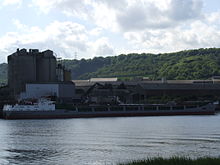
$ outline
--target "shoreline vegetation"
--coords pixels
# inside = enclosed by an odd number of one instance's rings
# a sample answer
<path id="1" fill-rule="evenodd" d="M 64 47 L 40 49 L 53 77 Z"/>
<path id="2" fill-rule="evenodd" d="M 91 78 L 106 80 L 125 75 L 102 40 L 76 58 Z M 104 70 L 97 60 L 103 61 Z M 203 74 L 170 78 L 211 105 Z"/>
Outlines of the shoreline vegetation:
<path id="1" fill-rule="evenodd" d="M 120 163 L 117 165 L 220 165 L 220 157 L 217 158 L 213 157 L 208 157 L 193 159 L 185 157 L 177 157 L 165 158 L 160 157 L 156 158 L 149 158 L 145 160 L 137 160 L 125 163 Z"/>

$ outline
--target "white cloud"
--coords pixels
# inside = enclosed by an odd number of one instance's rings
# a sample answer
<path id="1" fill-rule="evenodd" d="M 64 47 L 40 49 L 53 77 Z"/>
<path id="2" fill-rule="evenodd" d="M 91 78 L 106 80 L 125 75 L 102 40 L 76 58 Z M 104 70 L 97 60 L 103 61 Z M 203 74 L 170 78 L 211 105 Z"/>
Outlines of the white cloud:
<path id="1" fill-rule="evenodd" d="M 96 0 L 96 3 L 100 4 L 104 4 L 109 8 L 115 9 L 118 10 L 123 10 L 124 7 L 128 5 L 128 2 L 125 0 L 110 0 L 112 1 L 106 0 Z"/>
<path id="2" fill-rule="evenodd" d="M 113 31 L 118 31 L 119 29 L 123 31 L 146 30 L 144 29 L 151 28 L 151 29 L 158 28 L 162 29 L 164 28 L 176 26 L 180 23 L 190 20 L 195 19 L 202 17 L 201 11 L 203 6 L 202 0 L 119 0 L 121 1 L 115 0 L 110 1 L 108 0 L 99 0 L 95 1 L 91 0 L 86 0 L 82 1 L 76 0 L 32 0 L 33 4 L 39 7 L 43 11 L 47 12 L 52 9 L 60 10 L 65 14 L 73 16 L 82 18 L 88 21 L 91 21 L 100 27 Z"/>
<path id="3" fill-rule="evenodd" d="M 212 26 L 204 22 L 200 21 L 196 21 L 192 23 L 191 23 L 190 27 L 186 28 L 185 26 L 182 26 L 171 29 L 167 29 L 161 30 L 157 29 L 153 30 L 147 30 L 140 32 L 128 32 L 124 34 L 124 37 L 132 44 L 140 49 L 145 51 L 146 52 L 152 52 L 157 53 L 174 51 L 178 51 L 188 49 L 202 48 L 211 47 L 220 47 L 220 27 L 216 26 Z"/>
<path id="4" fill-rule="evenodd" d="M 103 29 L 99 27 L 97 27 L 95 28 L 91 30 L 90 30 L 89 34 L 93 36 L 98 36 L 102 33 Z"/>
<path id="5" fill-rule="evenodd" d="M 65 14 L 71 16 L 83 17 L 87 17 L 89 15 L 91 7 L 89 5 L 87 1 L 89 0 L 32 0 L 32 5 L 37 6 L 40 10 L 40 11 L 44 13 L 48 13 L 50 10 L 55 9 L 59 11 L 61 11 Z"/>
<path id="6" fill-rule="evenodd" d="M 109 42 L 108 38 L 104 37 L 98 39 L 94 42 L 91 42 L 90 44 L 90 48 L 94 50 L 92 51 L 96 53 L 94 54 L 100 56 L 114 55 L 114 51 L 113 47 Z"/>
<path id="7" fill-rule="evenodd" d="M 88 17 L 89 20 L 93 22 L 96 26 L 106 29 L 113 32 L 118 31 L 118 25 L 116 19 L 116 12 L 113 8 L 109 8 L 106 4 L 100 3 L 98 3 L 94 1 L 91 5 L 93 9 Z"/>
<path id="8" fill-rule="evenodd" d="M 105 56 L 108 55 L 114 55 L 114 53 L 113 48 L 106 44 L 102 44 L 101 46 L 100 44 L 96 52 L 97 55 Z"/>
<path id="9" fill-rule="evenodd" d="M 117 16 L 117 21 L 122 30 L 127 31 L 133 31 L 149 29 L 162 29 L 176 26 L 183 22 L 185 22 L 192 19 L 196 19 L 202 17 L 201 13 L 202 5 L 203 5 L 201 1 L 195 0 L 170 0 L 172 1 L 167 1 L 167 5 L 159 6 L 154 2 L 150 2 L 146 3 L 146 1 L 140 1 L 140 2 L 133 5 L 128 6 L 124 11 L 119 13 Z M 162 7 L 167 6 L 164 8 Z"/>
<path id="10" fill-rule="evenodd" d="M 26 30 L 29 28 L 27 26 L 23 24 L 17 19 L 13 19 L 12 22 L 14 24 L 18 30 Z"/>
<path id="11" fill-rule="evenodd" d="M 68 21 L 62 22 L 55 21 L 51 23 L 44 28 L 40 28 L 35 26 L 28 26 L 23 24 L 18 20 L 13 20 L 14 25 L 18 30 L 18 32 L 11 32 L 5 33 L 7 34 L 0 38 L 0 43 L 2 43 L 0 46 L 0 55 L 4 55 L 4 56 L 0 56 L 1 60 L 5 62 L 5 56 L 11 54 L 13 52 L 18 48 L 34 49 L 33 48 L 42 50 L 49 49 L 53 50 L 58 56 L 62 56 L 64 58 L 74 58 L 76 51 L 79 58 L 91 58 L 95 56 L 106 55 L 113 55 L 114 52 L 113 47 L 109 42 L 107 38 L 99 38 L 93 42 L 90 41 L 93 40 L 94 32 L 96 37 L 99 37 L 95 34 L 100 33 L 101 29 L 99 28 L 92 29 L 91 31 L 87 30 L 83 25 L 76 23 Z"/>
<path id="12" fill-rule="evenodd" d="M 212 25 L 216 25 L 220 26 L 220 12 L 212 12 L 214 13 L 206 14 L 205 15 L 205 19 L 207 22 L 208 23 Z"/>
<path id="13" fill-rule="evenodd" d="M 19 5 L 20 6 L 21 5 L 23 0 L 3 0 L 2 3 L 2 5 L 6 6 L 11 5 Z"/>
<path id="14" fill-rule="evenodd" d="M 54 0 L 32 0 L 32 5 L 37 6 L 40 10 L 41 12 L 48 13 L 51 9 L 55 7 L 56 3 L 56 1 Z"/>
<path id="15" fill-rule="evenodd" d="M 196 18 L 201 17 L 201 10 L 203 6 L 203 5 L 202 1 L 198 0 L 171 0 L 170 5 L 170 7 L 168 11 L 167 11 L 171 19 L 179 21 L 191 19 L 195 19 Z"/>
<path id="16" fill-rule="evenodd" d="M 87 32 L 84 26 L 76 23 L 70 22 L 61 22 L 55 21 L 53 22 L 43 29 L 42 29 L 38 27 L 29 27 L 26 25 L 21 24 L 18 20 L 14 20 L 14 25 L 18 28 L 19 32 L 9 32 L 4 35 L 4 36 L 0 38 L 0 44 L 1 42 L 0 49 L 0 54 L 2 54 L 9 55 L 4 53 L 6 52 L 10 53 L 13 49 L 25 47 L 26 48 L 38 48 L 42 50 L 45 49 L 51 49 L 60 54 L 68 58 L 74 57 L 73 53 L 76 51 L 81 52 L 86 52 L 88 47 L 87 43 L 88 41 Z M 21 30 L 22 28 L 20 27 L 25 27 L 25 29 Z"/>

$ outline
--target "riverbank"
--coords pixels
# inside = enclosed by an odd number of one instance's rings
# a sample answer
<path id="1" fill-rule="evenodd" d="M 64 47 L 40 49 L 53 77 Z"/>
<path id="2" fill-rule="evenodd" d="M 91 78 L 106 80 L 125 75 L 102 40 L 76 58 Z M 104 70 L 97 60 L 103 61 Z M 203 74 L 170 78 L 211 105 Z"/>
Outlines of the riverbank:
<path id="1" fill-rule="evenodd" d="M 129 163 L 121 163 L 118 165 L 219 165 L 220 163 L 220 158 L 215 158 L 209 157 L 194 159 L 188 158 L 182 157 L 184 158 L 178 157 L 173 157 L 171 158 L 151 158 L 144 160 L 128 162 Z"/>

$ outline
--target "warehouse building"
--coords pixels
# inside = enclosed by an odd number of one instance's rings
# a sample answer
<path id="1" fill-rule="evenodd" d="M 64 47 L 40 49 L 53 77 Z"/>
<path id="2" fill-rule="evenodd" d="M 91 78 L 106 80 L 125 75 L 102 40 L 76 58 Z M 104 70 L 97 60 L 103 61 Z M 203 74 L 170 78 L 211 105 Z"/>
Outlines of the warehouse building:
<path id="1" fill-rule="evenodd" d="M 103 87 L 97 86 L 90 91 L 89 95 L 93 97 L 95 96 L 104 98 L 106 95 L 110 95 L 117 96 L 122 102 L 127 103 L 147 103 L 148 99 L 153 97 L 157 98 L 164 97 L 176 98 L 207 99 L 214 99 L 218 100 L 220 97 L 220 80 L 215 77 L 215 79 L 207 80 L 168 80 L 154 81 L 150 80 L 144 81 L 115 81 L 107 82 L 101 81 L 94 82 L 96 81 L 82 80 L 73 80 L 76 86 L 76 95 L 80 94 L 83 95 L 97 82 L 103 86 L 111 84 L 113 89 L 103 89 Z M 121 84 L 123 84 L 124 88 L 120 88 Z M 106 92 L 111 92 L 111 94 L 107 94 Z"/>
<path id="2" fill-rule="evenodd" d="M 25 87 L 25 92 L 22 92 L 20 95 L 20 99 L 33 98 L 37 99 L 43 97 L 55 97 L 59 100 L 65 102 L 71 101 L 75 96 L 75 84 L 72 82 L 56 82 L 52 83 L 48 82 L 49 83 L 27 83 Z"/>

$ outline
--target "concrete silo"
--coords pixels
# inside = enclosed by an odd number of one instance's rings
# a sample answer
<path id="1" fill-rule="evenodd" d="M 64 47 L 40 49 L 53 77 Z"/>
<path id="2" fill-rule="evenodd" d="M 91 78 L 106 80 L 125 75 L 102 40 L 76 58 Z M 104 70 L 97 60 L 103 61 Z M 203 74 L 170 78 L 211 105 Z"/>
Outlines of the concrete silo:
<path id="1" fill-rule="evenodd" d="M 36 80 L 36 52 L 27 52 L 27 50 L 25 49 L 20 49 L 22 50 L 17 49 L 17 51 L 11 55 L 8 56 L 8 82 L 9 88 L 15 93 L 13 94 L 18 94 L 25 89 L 25 84 L 29 82 L 35 82 Z"/>
<path id="2" fill-rule="evenodd" d="M 16 49 L 18 50 L 14 53 L 8 56 L 8 82 L 9 86 L 14 93 L 15 94 L 19 94 L 19 93 L 24 91 L 26 82 L 27 83 L 42 82 L 55 82 L 57 81 L 56 76 L 56 59 L 51 50 L 47 50 L 43 52 L 39 52 L 39 50 L 37 49 L 30 49 L 29 52 L 25 49 L 20 49 L 22 50 Z"/>
<path id="3" fill-rule="evenodd" d="M 67 81 L 71 79 L 70 76 L 70 72 L 63 72 L 65 71 L 63 66 L 60 66 L 60 71 L 62 71 L 62 75 L 61 73 L 57 75 L 56 74 L 56 69 L 59 70 L 59 67 L 55 66 L 57 65 L 56 58 L 51 50 L 47 50 L 40 53 L 38 49 L 31 49 L 28 51 L 25 49 L 20 49 L 22 50 L 16 49 L 18 50 L 14 53 L 8 56 L 8 83 L 10 88 L 13 92 L 14 95 L 18 95 L 25 91 L 25 84 L 30 83 L 40 83 L 38 84 L 47 83 L 57 83 L 58 81 L 58 77 L 60 78 L 59 81 Z"/>
<path id="4" fill-rule="evenodd" d="M 40 82 L 53 82 L 57 81 L 56 76 L 56 58 L 53 54 L 53 52 L 54 51 L 48 50 L 45 51 L 40 53 L 37 57 L 37 81 Z"/>

